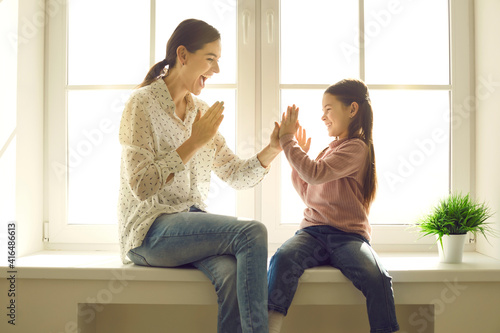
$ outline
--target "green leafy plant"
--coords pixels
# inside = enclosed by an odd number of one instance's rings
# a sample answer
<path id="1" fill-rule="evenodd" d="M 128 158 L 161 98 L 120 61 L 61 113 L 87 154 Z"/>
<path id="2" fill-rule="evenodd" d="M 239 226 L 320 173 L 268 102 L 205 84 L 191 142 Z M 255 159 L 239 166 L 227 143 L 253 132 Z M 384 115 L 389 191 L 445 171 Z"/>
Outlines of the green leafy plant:
<path id="1" fill-rule="evenodd" d="M 438 240 L 443 248 L 442 237 L 446 235 L 465 234 L 470 231 L 475 235 L 478 233 L 482 234 L 486 239 L 488 235 L 492 236 L 496 235 L 491 228 L 489 223 L 486 222 L 493 214 L 488 206 L 484 203 L 477 203 L 472 200 L 469 195 L 455 194 L 451 194 L 446 198 L 441 200 L 434 208 L 432 212 L 422 218 L 417 222 L 417 226 L 422 234 L 423 233 L 422 237 L 429 235 L 437 235 Z"/>

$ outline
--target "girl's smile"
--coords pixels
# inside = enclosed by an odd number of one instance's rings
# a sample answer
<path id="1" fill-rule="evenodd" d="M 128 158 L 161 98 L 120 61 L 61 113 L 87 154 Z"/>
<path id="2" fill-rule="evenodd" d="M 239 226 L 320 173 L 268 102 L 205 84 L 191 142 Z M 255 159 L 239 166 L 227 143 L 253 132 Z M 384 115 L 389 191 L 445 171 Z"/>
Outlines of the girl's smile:
<path id="1" fill-rule="evenodd" d="M 351 108 L 350 106 L 346 106 L 335 96 L 328 93 L 325 93 L 323 97 L 323 114 L 321 118 L 327 128 L 329 136 L 336 137 L 340 139 L 347 138 L 348 136 L 348 127 L 350 123 L 352 113 L 350 112 Z"/>

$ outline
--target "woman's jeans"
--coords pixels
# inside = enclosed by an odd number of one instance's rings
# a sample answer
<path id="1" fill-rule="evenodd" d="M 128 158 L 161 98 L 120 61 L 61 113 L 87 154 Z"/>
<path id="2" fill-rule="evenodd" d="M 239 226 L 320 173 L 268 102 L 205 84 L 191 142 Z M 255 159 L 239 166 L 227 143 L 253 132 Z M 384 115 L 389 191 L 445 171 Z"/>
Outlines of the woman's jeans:
<path id="1" fill-rule="evenodd" d="M 391 278 L 382 266 L 378 257 L 366 239 L 357 234 L 344 232 L 329 226 L 314 226 L 300 230 L 291 238 L 280 247 L 271 259 L 268 275 L 269 293 L 268 308 L 286 315 L 292 301 L 298 285 L 298 281 L 305 269 L 323 265 L 330 265 L 340 270 L 365 296 L 371 332 L 385 333 L 399 330 L 395 313 L 395 309 Z"/>
<path id="2" fill-rule="evenodd" d="M 191 264 L 203 272 L 212 282 L 215 287 L 218 298 L 218 333 L 257 332 L 268 333 L 267 302 L 267 230 L 262 223 L 251 220 L 242 220 L 235 217 L 208 214 L 193 207 L 191 211 L 172 214 L 163 214 L 156 219 L 150 228 L 141 246 L 128 251 L 128 256 L 136 265 L 163 267 L 174 267 Z"/>

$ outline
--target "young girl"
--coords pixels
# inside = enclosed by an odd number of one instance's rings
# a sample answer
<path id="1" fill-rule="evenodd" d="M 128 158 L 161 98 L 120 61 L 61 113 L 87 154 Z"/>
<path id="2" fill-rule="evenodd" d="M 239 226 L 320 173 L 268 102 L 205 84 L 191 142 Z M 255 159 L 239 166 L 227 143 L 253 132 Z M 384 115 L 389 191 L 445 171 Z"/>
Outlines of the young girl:
<path id="1" fill-rule="evenodd" d="M 373 115 L 367 87 L 361 80 L 347 79 L 330 86 L 325 92 L 322 101 L 323 113 L 322 120 L 327 128 L 328 134 L 336 139 L 314 160 L 310 159 L 307 154 L 310 144 L 305 132 L 298 123 L 298 108 L 290 106 L 282 118 L 279 135 L 282 148 L 292 168 L 292 182 L 299 195 L 307 206 L 300 227 L 296 234 L 279 248 L 271 260 L 268 275 L 268 300 L 270 333 L 280 332 L 282 319 L 287 313 L 297 288 L 299 278 L 307 268 L 323 265 L 330 265 L 339 269 L 365 295 L 371 332 L 394 332 L 399 330 L 395 310 L 391 279 L 369 243 L 371 230 L 367 215 L 376 191 L 376 174 L 374 150 L 372 139 Z"/>

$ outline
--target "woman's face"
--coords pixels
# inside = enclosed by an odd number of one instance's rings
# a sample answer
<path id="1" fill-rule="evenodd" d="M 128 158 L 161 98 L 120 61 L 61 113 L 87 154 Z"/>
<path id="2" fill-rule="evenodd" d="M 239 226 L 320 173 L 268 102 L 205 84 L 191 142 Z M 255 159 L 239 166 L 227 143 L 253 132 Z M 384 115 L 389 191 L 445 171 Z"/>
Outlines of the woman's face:
<path id="1" fill-rule="evenodd" d="M 339 139 L 348 138 L 348 127 L 350 123 L 351 119 L 351 106 L 346 106 L 335 96 L 328 93 L 324 93 L 322 104 L 323 108 L 323 114 L 321 119 L 325 124 L 327 128 L 329 136 L 335 137 L 339 137 Z"/>
<path id="2" fill-rule="evenodd" d="M 219 68 L 218 61 L 221 55 L 221 43 L 220 39 L 213 42 L 205 44 L 203 48 L 191 53 L 187 52 L 187 56 L 184 65 L 184 80 L 188 90 L 195 95 L 199 95 L 205 86 L 205 81 L 215 73 L 219 73 Z"/>

